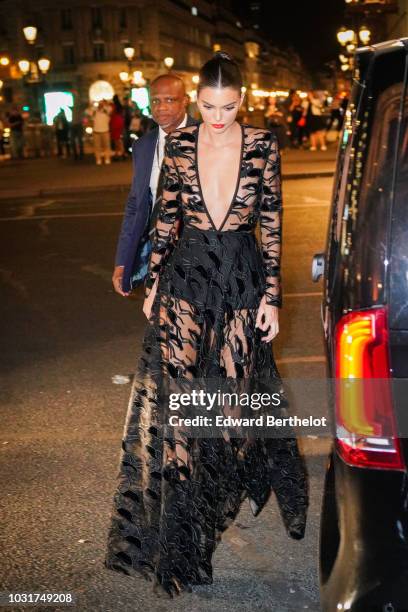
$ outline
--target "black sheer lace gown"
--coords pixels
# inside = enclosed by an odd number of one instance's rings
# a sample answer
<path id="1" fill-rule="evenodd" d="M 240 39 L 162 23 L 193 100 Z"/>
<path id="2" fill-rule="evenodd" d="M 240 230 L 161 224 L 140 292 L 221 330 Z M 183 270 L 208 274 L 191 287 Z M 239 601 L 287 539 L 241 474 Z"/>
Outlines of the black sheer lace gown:
<path id="1" fill-rule="evenodd" d="M 263 509 L 272 491 L 276 496 L 285 527 L 291 537 L 299 539 L 304 535 L 308 497 L 305 468 L 294 437 L 244 439 L 227 437 L 172 439 L 163 434 L 159 387 L 164 378 L 193 378 L 280 379 L 273 357 L 272 343 L 261 342 L 262 333 L 255 326 L 258 307 L 263 294 L 268 303 L 281 307 L 280 266 L 281 234 L 281 210 L 280 159 L 276 137 L 267 130 L 243 125 L 241 155 L 235 193 L 221 226 L 215 226 L 204 201 L 198 171 L 197 152 L 199 126 L 178 129 L 167 138 L 165 153 L 165 181 L 145 290 L 147 297 L 158 277 L 157 290 L 143 342 L 125 424 L 119 470 L 119 479 L 109 531 L 105 566 L 110 569 L 151 580 L 158 592 L 165 591 L 171 596 L 196 584 L 212 584 L 212 556 L 222 534 L 236 517 L 246 497 L 255 516 Z M 260 245 L 255 234 L 255 226 L 260 222 Z M 180 218 L 183 228 L 175 238 Z"/>

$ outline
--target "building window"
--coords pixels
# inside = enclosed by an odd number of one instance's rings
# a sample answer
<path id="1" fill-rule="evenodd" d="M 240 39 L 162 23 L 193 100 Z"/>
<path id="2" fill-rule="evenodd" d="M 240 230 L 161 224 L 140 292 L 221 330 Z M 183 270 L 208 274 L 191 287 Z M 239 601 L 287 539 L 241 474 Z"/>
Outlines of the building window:
<path id="1" fill-rule="evenodd" d="M 140 8 L 138 8 L 137 11 L 137 22 L 138 32 L 141 33 L 143 29 L 143 10 Z"/>
<path id="2" fill-rule="evenodd" d="M 125 29 L 127 26 L 127 13 L 126 8 L 121 8 L 123 9 L 120 9 L 119 21 L 119 25 L 120 29 Z"/>
<path id="3" fill-rule="evenodd" d="M 198 12 L 197 7 L 193 6 L 191 8 L 191 13 L 193 16 L 197 16 L 198 14 Z"/>
<path id="4" fill-rule="evenodd" d="M 75 55 L 74 44 L 72 43 L 68 45 L 63 45 L 62 49 L 63 51 L 63 63 L 66 65 L 71 65 L 75 64 Z"/>
<path id="5" fill-rule="evenodd" d="M 73 26 L 72 23 L 72 13 L 71 9 L 64 9 L 62 10 L 61 11 L 61 28 L 64 30 L 71 30 Z"/>
<path id="6" fill-rule="evenodd" d="M 93 47 L 93 60 L 97 62 L 106 60 L 105 59 L 105 44 L 102 42 L 94 42 Z"/>
<path id="7" fill-rule="evenodd" d="M 102 28 L 103 22 L 102 16 L 102 12 L 101 8 L 96 7 L 92 7 L 92 24 L 93 28 Z"/>

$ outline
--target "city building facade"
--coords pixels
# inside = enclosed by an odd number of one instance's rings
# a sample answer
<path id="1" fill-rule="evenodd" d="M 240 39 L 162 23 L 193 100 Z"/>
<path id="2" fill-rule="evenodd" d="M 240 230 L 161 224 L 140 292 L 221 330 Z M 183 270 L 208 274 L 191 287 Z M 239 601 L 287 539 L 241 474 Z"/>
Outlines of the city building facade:
<path id="1" fill-rule="evenodd" d="M 243 71 L 245 85 L 248 90 L 307 89 L 311 81 L 294 50 L 280 50 L 260 35 L 258 27 L 239 22 L 229 1 L 183 0 L 78 0 L 38 0 L 34 3 L 28 0 L 0 0 L 0 56 L 10 59 L 7 66 L 0 63 L 0 79 L 4 85 L 0 92 L 2 106 L 33 104 L 46 93 L 67 92 L 85 104 L 116 93 L 123 97 L 133 87 L 129 77 L 137 70 L 140 82 L 137 87 L 169 69 L 181 75 L 193 97 L 197 73 L 200 67 L 212 54 L 215 49 L 225 50 L 237 60 Z M 22 29 L 29 24 L 37 29 L 34 43 L 28 44 Z M 49 59 L 50 65 L 44 76 L 39 72 L 36 63 L 41 58 Z M 25 77 L 18 66 L 22 59 L 26 59 L 31 67 Z M 130 60 L 124 52 L 124 48 L 133 49 L 133 55 Z"/>

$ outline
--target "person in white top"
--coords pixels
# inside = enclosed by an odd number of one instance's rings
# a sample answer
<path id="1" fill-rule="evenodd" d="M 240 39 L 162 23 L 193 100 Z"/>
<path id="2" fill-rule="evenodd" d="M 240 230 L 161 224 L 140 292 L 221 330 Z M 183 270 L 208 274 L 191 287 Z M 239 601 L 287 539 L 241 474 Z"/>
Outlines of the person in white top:
<path id="1" fill-rule="evenodd" d="M 94 150 L 96 162 L 97 166 L 102 164 L 102 158 L 104 158 L 106 164 L 111 164 L 110 129 L 110 106 L 107 101 L 102 100 L 93 112 L 93 128 Z"/>

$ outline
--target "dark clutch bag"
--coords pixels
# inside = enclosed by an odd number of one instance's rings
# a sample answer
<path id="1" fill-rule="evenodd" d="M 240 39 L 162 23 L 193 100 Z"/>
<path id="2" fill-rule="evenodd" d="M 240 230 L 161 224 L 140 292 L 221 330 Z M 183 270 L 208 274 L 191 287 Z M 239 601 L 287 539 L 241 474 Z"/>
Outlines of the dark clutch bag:
<path id="1" fill-rule="evenodd" d="M 151 252 L 152 248 L 152 243 L 148 236 L 148 233 L 146 233 L 146 239 L 144 235 L 143 235 L 139 244 L 135 259 L 135 264 L 130 281 L 132 290 L 133 289 L 143 284 L 146 276 L 148 272 L 148 265 Z"/>

